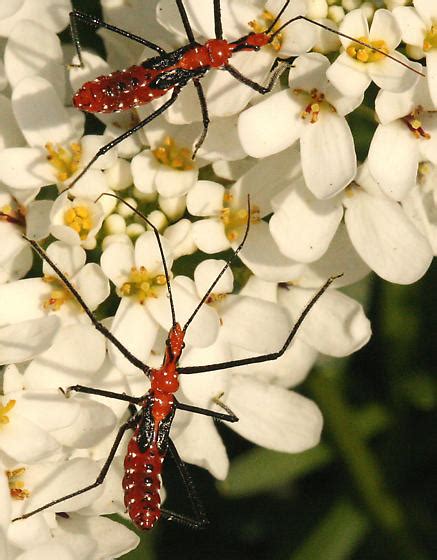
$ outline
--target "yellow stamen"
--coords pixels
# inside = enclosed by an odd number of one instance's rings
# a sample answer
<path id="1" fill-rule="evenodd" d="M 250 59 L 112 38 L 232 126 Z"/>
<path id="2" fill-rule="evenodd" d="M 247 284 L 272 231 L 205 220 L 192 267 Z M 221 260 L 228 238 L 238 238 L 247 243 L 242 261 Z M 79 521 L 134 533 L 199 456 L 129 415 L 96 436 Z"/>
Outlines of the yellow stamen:
<path id="1" fill-rule="evenodd" d="M 73 175 L 78 169 L 81 158 L 81 152 L 82 152 L 80 144 L 76 143 L 71 143 L 67 149 L 61 146 L 56 147 L 51 143 L 47 143 L 45 147 L 48 153 L 47 159 L 56 170 L 56 177 L 58 181 L 63 182 Z"/>
<path id="2" fill-rule="evenodd" d="M 418 139 L 422 138 L 427 140 L 431 138 L 431 135 L 423 128 L 423 124 L 420 116 L 424 111 L 422 106 L 417 106 L 409 115 L 405 116 L 402 120 L 415 137 Z"/>
<path id="3" fill-rule="evenodd" d="M 6 405 L 0 405 L 0 427 L 2 424 L 4 425 L 9 423 L 10 421 L 8 414 L 13 408 L 15 406 L 16 402 L 16 401 L 12 399 L 8 401 Z"/>
<path id="4" fill-rule="evenodd" d="M 370 46 L 365 46 L 359 43 L 352 43 L 346 50 L 347 54 L 352 58 L 364 63 L 368 63 L 380 61 L 381 59 L 385 58 L 384 54 L 389 54 L 389 48 L 384 40 L 377 40 L 371 41 L 366 37 L 360 37 L 359 40 L 368 44 Z M 381 53 L 371 48 L 372 47 L 378 48 Z"/>
<path id="5" fill-rule="evenodd" d="M 120 296 L 131 297 L 136 298 L 139 303 L 143 304 L 147 298 L 157 298 L 161 291 L 162 287 L 166 285 L 166 279 L 164 275 L 160 274 L 153 276 L 149 273 L 145 267 L 135 268 L 137 267 L 132 267 L 128 279 L 118 290 Z"/>
<path id="6" fill-rule="evenodd" d="M 176 170 L 183 171 L 191 170 L 195 167 L 192 158 L 192 152 L 187 148 L 177 146 L 173 138 L 167 136 L 164 140 L 163 144 L 151 152 L 160 163 Z"/>
<path id="7" fill-rule="evenodd" d="M 429 52 L 432 48 L 437 48 L 437 24 L 433 24 L 426 34 L 423 41 L 423 49 L 425 52 Z"/>
<path id="8" fill-rule="evenodd" d="M 296 95 L 304 96 L 308 101 L 308 103 L 305 107 L 301 113 L 301 118 L 306 119 L 310 116 L 310 123 L 314 124 L 314 123 L 318 122 L 319 116 L 322 110 L 328 110 L 332 112 L 336 112 L 335 108 L 327 101 L 326 102 L 324 93 L 320 92 L 316 89 L 314 89 L 309 92 L 307 92 L 301 89 L 294 89 L 293 92 Z"/>
<path id="9" fill-rule="evenodd" d="M 263 33 L 269 28 L 275 17 L 272 13 L 267 10 L 263 10 L 262 14 L 255 20 L 249 22 L 249 26 L 250 26 L 254 33 Z M 270 44 L 275 52 L 279 52 L 281 49 L 283 41 L 283 33 L 281 32 L 274 36 L 274 37 Z M 280 28 L 280 21 L 278 21 L 271 30 L 270 35 Z"/>
<path id="10" fill-rule="evenodd" d="M 52 291 L 50 293 L 49 297 L 43 301 L 43 308 L 47 311 L 59 311 L 64 304 L 69 301 L 75 303 L 73 302 L 77 302 L 70 292 L 62 282 L 56 277 L 48 275 L 44 275 L 43 280 L 45 282 L 53 285 Z"/>
<path id="11" fill-rule="evenodd" d="M 228 205 L 232 202 L 233 197 L 230 193 L 226 193 L 223 198 L 223 207 L 220 212 L 220 218 L 225 228 L 225 233 L 229 241 L 234 241 L 239 238 L 247 226 L 248 216 L 248 212 L 247 208 L 232 208 Z M 261 219 L 260 216 L 260 208 L 256 205 L 251 205 L 250 212 L 250 222 L 253 224 L 259 223 Z"/>
<path id="12" fill-rule="evenodd" d="M 74 207 L 71 207 L 65 212 L 64 217 L 64 223 L 78 233 L 81 240 L 86 239 L 89 233 L 93 226 L 92 216 L 91 212 L 89 208 L 85 206 L 78 206 Z"/>
<path id="13" fill-rule="evenodd" d="M 28 489 L 24 488 L 24 481 L 19 479 L 24 475 L 26 469 L 23 467 L 17 469 L 11 470 L 7 470 L 6 473 L 10 490 L 10 494 L 13 499 L 18 500 L 23 500 L 29 497 L 30 493 Z"/>

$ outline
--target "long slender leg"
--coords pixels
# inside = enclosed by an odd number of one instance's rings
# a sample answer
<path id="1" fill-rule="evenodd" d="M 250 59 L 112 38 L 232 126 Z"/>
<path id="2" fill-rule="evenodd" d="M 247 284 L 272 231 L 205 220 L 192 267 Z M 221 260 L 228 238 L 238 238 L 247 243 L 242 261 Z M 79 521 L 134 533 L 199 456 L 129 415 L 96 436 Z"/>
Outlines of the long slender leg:
<path id="1" fill-rule="evenodd" d="M 208 129 L 210 122 L 208 111 L 207 104 L 203 89 L 199 79 L 197 78 L 192 80 L 196 88 L 198 96 L 202 114 L 203 130 L 201 135 L 197 141 L 193 150 L 192 159 L 195 159 L 197 152 L 202 145 L 206 137 Z"/>
<path id="2" fill-rule="evenodd" d="M 12 520 L 13 522 L 21 519 L 25 519 L 48 508 L 66 500 L 75 497 L 92 489 L 102 484 L 106 476 L 110 466 L 113 460 L 118 447 L 126 430 L 134 427 L 136 423 L 131 420 L 122 425 L 119 430 L 106 460 L 95 482 L 74 492 L 52 501 L 34 510 Z"/>
<path id="3" fill-rule="evenodd" d="M 23 236 L 31 245 L 38 255 L 50 265 L 65 285 L 75 298 L 78 303 L 90 319 L 94 327 L 106 337 L 111 342 L 112 342 L 128 361 L 145 373 L 148 374 L 151 368 L 145 364 L 133 355 L 95 316 L 91 310 L 88 307 L 81 296 L 65 275 L 46 253 L 36 242 L 23 235 Z"/>
<path id="4" fill-rule="evenodd" d="M 287 62 L 287 61 L 283 59 L 276 63 L 276 59 L 272 67 L 273 71 L 267 86 L 263 86 L 254 81 L 240 73 L 236 68 L 229 64 L 228 64 L 223 68 L 232 75 L 236 79 L 247 86 L 261 94 L 266 94 L 270 92 L 273 88 L 275 84 L 279 77 L 286 68 L 287 67 L 291 66 L 291 62 Z"/>
<path id="5" fill-rule="evenodd" d="M 96 395 L 129 402 L 133 404 L 137 404 L 144 400 L 142 397 L 133 397 L 125 394 L 113 392 L 80 385 L 75 385 L 67 388 L 65 391 L 61 388 L 61 390 L 67 398 L 69 397 L 71 392 L 77 392 Z"/>
<path id="6" fill-rule="evenodd" d="M 88 170 L 96 161 L 100 157 L 106 153 L 115 146 L 142 128 L 160 115 L 175 102 L 180 92 L 180 88 L 175 87 L 172 94 L 171 98 L 155 111 L 136 125 L 110 142 L 99 149 L 99 150 L 95 155 L 82 170 L 76 178 L 62 192 L 68 190 L 74 186 L 77 182 Z"/>
<path id="7" fill-rule="evenodd" d="M 237 416 L 223 403 L 217 399 L 217 404 L 229 412 L 229 414 L 225 414 L 216 412 L 211 410 L 178 402 L 176 402 L 176 408 L 178 409 L 187 411 L 211 417 L 218 420 L 226 421 L 234 423 L 239 420 Z"/>
<path id="8" fill-rule="evenodd" d="M 215 35 L 216 39 L 222 39 L 223 37 L 222 19 L 221 16 L 221 4 L 220 0 L 214 0 L 214 15 Z"/>
<path id="9" fill-rule="evenodd" d="M 209 522 L 204 511 L 203 506 L 197 493 L 194 485 L 185 463 L 181 459 L 173 442 L 169 438 L 168 443 L 168 449 L 178 469 L 187 492 L 195 517 L 196 518 L 191 518 L 184 515 L 174 513 L 164 509 L 161 510 L 164 517 L 168 520 L 173 520 L 193 528 L 201 528 L 206 526 Z"/>
<path id="10" fill-rule="evenodd" d="M 185 7 L 182 0 L 176 0 L 176 2 L 182 21 L 188 40 L 190 43 L 194 43 L 195 41 L 194 35 L 187 15 Z"/>
<path id="11" fill-rule="evenodd" d="M 288 337 L 280 350 L 276 352 L 253 357 L 214 364 L 202 366 L 184 367 L 178 368 L 178 373 L 183 374 L 190 374 L 209 371 L 213 371 L 257 363 L 275 360 L 284 354 L 300 327 L 302 323 L 312 308 L 322 295 L 328 288 L 334 280 L 343 275 L 339 275 L 328 279 L 327 281 L 313 297 L 307 305 L 292 328 Z"/>
<path id="12" fill-rule="evenodd" d="M 141 37 L 122 29 L 107 23 L 91 15 L 75 10 L 70 13 L 70 26 L 73 43 L 74 45 L 80 62 L 80 66 L 83 67 L 81 48 L 77 26 L 77 20 L 93 28 L 98 27 L 102 27 L 110 31 L 123 36 L 139 43 L 154 50 L 163 56 L 167 52 L 159 46 Z"/>

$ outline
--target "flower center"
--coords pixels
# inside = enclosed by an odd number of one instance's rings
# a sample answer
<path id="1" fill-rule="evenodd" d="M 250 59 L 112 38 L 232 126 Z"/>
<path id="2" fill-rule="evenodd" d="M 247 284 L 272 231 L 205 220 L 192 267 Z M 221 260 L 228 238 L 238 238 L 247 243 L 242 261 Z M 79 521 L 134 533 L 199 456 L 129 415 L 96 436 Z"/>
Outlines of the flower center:
<path id="1" fill-rule="evenodd" d="M 86 239 L 89 233 L 93 226 L 91 212 L 89 208 L 85 206 L 78 206 L 74 207 L 71 207 L 65 212 L 64 217 L 64 223 L 78 233 L 79 237 L 83 240 Z"/>
<path id="2" fill-rule="evenodd" d="M 47 143 L 45 147 L 48 153 L 47 159 L 56 170 L 56 177 L 58 181 L 64 182 L 76 172 L 79 166 L 81 155 L 81 146 L 77 143 L 71 143 L 69 149 L 66 149 L 59 145 L 56 149 L 52 143 Z"/>
<path id="3" fill-rule="evenodd" d="M 311 125 L 317 122 L 319 118 L 319 115 L 322 109 L 327 109 L 332 112 L 336 111 L 334 107 L 330 103 L 325 100 L 325 94 L 321 92 L 316 89 L 312 89 L 309 93 L 301 89 L 294 89 L 293 92 L 296 95 L 303 95 L 305 99 L 305 102 L 309 101 L 306 105 L 301 113 L 301 118 L 305 119 L 309 118 Z"/>
<path id="4" fill-rule="evenodd" d="M 135 297 L 141 305 L 148 298 L 157 298 L 162 287 L 166 285 L 166 280 L 165 275 L 161 274 L 153 276 L 148 272 L 146 268 L 142 266 L 141 268 L 132 267 L 128 279 L 118 290 L 120 296 L 126 296 Z"/>
<path id="5" fill-rule="evenodd" d="M 26 469 L 23 467 L 17 469 L 11 470 L 7 470 L 6 473 L 10 490 L 10 494 L 13 499 L 18 500 L 23 500 L 30 496 L 30 491 L 24 488 L 24 481 L 20 479 L 24 474 Z"/>
<path id="6" fill-rule="evenodd" d="M 6 405 L 0 405 L 0 426 L 3 425 L 8 424 L 10 421 L 8 414 L 13 408 L 15 406 L 16 402 L 15 400 L 9 400 Z"/>
<path id="7" fill-rule="evenodd" d="M 68 301 L 75 302 L 76 300 L 62 282 L 57 278 L 53 276 L 48 275 L 44 275 L 43 280 L 45 282 L 53 285 L 52 291 L 47 299 L 43 301 L 43 308 L 47 311 L 59 311 L 64 303 Z"/>
<path id="8" fill-rule="evenodd" d="M 23 226 L 23 228 L 26 224 L 25 219 L 25 209 L 19 205 L 15 209 L 9 204 L 5 204 L 0 210 L 0 221 L 4 221 L 18 225 Z"/>
<path id="9" fill-rule="evenodd" d="M 389 53 L 389 48 L 384 40 L 379 40 L 369 41 L 367 37 L 360 37 L 359 40 L 368 43 L 369 46 L 365 46 L 361 44 L 357 43 L 352 43 L 346 50 L 347 54 L 352 58 L 364 63 L 368 63 L 375 62 L 379 61 L 384 58 L 384 53 L 387 54 Z M 379 51 L 374 50 L 370 47 L 373 47 L 379 49 Z"/>
<path id="10" fill-rule="evenodd" d="M 154 150 L 152 152 L 156 159 L 162 164 L 176 170 L 183 171 L 191 170 L 195 167 L 192 158 L 192 153 L 188 148 L 180 147 L 175 143 L 174 139 L 169 136 L 167 136 L 164 140 L 161 146 L 158 147 Z"/>
<path id="11" fill-rule="evenodd" d="M 223 198 L 223 207 L 220 212 L 220 218 L 224 225 L 225 229 L 225 233 L 229 241 L 235 241 L 241 234 L 247 226 L 248 216 L 248 208 L 230 208 L 234 197 L 231 193 L 226 193 Z M 250 212 L 250 223 L 255 224 L 260 222 L 260 208 L 256 205 L 251 205 Z"/>
<path id="12" fill-rule="evenodd" d="M 423 49 L 426 53 L 427 52 L 434 48 L 437 48 L 437 24 L 433 24 L 426 34 L 423 41 Z"/>
<path id="13" fill-rule="evenodd" d="M 417 139 L 421 138 L 428 139 L 432 138 L 430 134 L 424 130 L 420 116 L 424 109 L 420 106 L 418 106 L 408 115 L 402 118 L 402 120 Z"/>
<path id="14" fill-rule="evenodd" d="M 261 15 L 256 19 L 251 21 L 248 25 L 250 26 L 254 33 L 263 33 L 269 28 L 275 17 L 269 10 L 264 9 Z M 274 36 L 273 40 L 269 44 L 275 52 L 279 52 L 281 49 L 283 41 L 283 36 L 282 32 L 281 32 Z M 272 35 L 276 30 L 280 28 L 280 22 L 278 21 L 271 30 Z"/>

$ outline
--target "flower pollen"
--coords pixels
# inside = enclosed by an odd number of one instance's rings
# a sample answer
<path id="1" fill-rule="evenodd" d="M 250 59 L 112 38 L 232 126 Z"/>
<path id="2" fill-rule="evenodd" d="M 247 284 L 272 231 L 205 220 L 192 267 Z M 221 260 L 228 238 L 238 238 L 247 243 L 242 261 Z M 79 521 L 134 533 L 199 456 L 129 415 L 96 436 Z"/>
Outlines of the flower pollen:
<path id="1" fill-rule="evenodd" d="M 86 239 L 89 233 L 93 226 L 91 213 L 89 208 L 85 206 L 77 206 L 75 207 L 71 207 L 65 212 L 64 217 L 64 223 L 78 233 L 81 240 Z"/>
<path id="2" fill-rule="evenodd" d="M 19 500 L 23 500 L 29 497 L 30 491 L 24 488 L 24 481 L 19 479 L 24 475 L 26 469 L 23 467 L 20 468 L 6 471 L 6 475 L 8 479 L 8 482 L 12 499 Z"/>
<path id="3" fill-rule="evenodd" d="M 379 40 L 369 41 L 367 37 L 361 37 L 357 40 L 367 43 L 366 46 L 362 44 L 354 42 L 346 49 L 347 54 L 360 62 L 365 63 L 377 62 L 383 59 L 385 54 L 389 53 L 388 46 L 384 40 Z"/>
<path id="4" fill-rule="evenodd" d="M 255 20 L 253 20 L 248 24 L 254 33 L 263 33 L 269 28 L 275 17 L 271 12 L 267 10 L 263 10 L 262 14 Z M 283 41 L 283 35 L 281 32 L 274 36 L 274 37 L 270 43 L 269 43 L 275 52 L 279 52 L 281 49 Z M 271 30 L 271 34 L 274 34 L 275 31 L 280 28 L 280 22 L 278 21 Z"/>
<path id="5" fill-rule="evenodd" d="M 43 277 L 43 281 L 50 284 L 53 284 L 53 288 L 48 298 L 43 301 L 43 308 L 47 311 L 59 311 L 63 305 L 68 301 L 75 302 L 75 300 L 70 292 L 58 278 L 50 275 L 46 275 Z"/>
<path id="6" fill-rule="evenodd" d="M 5 204 L 0 210 L 0 221 L 4 221 L 18 225 L 23 226 L 23 228 L 26 224 L 25 217 L 25 209 L 20 206 L 14 209 L 10 204 Z"/>
<path id="7" fill-rule="evenodd" d="M 423 49 L 426 53 L 427 52 L 434 48 L 437 48 L 437 24 L 433 24 L 426 34 L 423 41 Z"/>
<path id="8" fill-rule="evenodd" d="M 235 241 L 241 235 L 242 231 L 246 228 L 248 220 L 248 208 L 231 208 L 230 205 L 233 200 L 233 195 L 230 193 L 225 193 L 223 200 L 224 205 L 220 212 L 220 219 L 224 225 L 225 229 L 225 233 L 229 241 Z M 250 212 L 250 222 L 253 224 L 259 223 L 260 219 L 260 211 L 259 207 L 255 205 L 251 205 Z"/>
<path id="9" fill-rule="evenodd" d="M 45 147 L 48 153 L 47 159 L 56 171 L 56 177 L 58 181 L 64 182 L 77 171 L 81 158 L 81 146 L 77 143 L 71 143 L 69 149 L 66 149 L 60 146 L 56 149 L 52 143 L 47 143 Z"/>
<path id="10" fill-rule="evenodd" d="M 166 285 L 166 280 L 165 275 L 159 274 L 154 276 L 149 273 L 145 267 L 141 266 L 140 268 L 132 267 L 127 281 L 122 284 L 118 291 L 120 296 L 124 296 L 135 297 L 141 305 L 143 304 L 147 298 L 157 298 L 161 287 Z"/>
<path id="11" fill-rule="evenodd" d="M 10 421 L 8 414 L 13 408 L 15 406 L 16 402 L 16 401 L 12 399 L 8 401 L 6 405 L 0 405 L 0 426 L 3 425 L 8 424 Z"/>
<path id="12" fill-rule="evenodd" d="M 174 139 L 168 136 L 164 139 L 163 143 L 154 150 L 152 152 L 156 159 L 162 164 L 179 171 L 193 170 L 194 166 L 192 158 L 192 153 L 190 149 L 184 147 L 180 147 L 175 143 Z"/>
<path id="13" fill-rule="evenodd" d="M 420 120 L 420 115 L 423 111 L 423 107 L 419 106 L 408 115 L 402 118 L 402 120 L 417 139 L 422 138 L 426 139 L 430 139 L 431 135 L 423 129 L 421 118 Z"/>
<path id="14" fill-rule="evenodd" d="M 324 93 L 320 92 L 316 89 L 312 89 L 309 93 L 301 89 L 296 89 L 292 91 L 296 95 L 304 95 L 309 102 L 301 113 L 301 118 L 306 119 L 310 116 L 310 123 L 313 124 L 317 122 L 319 118 L 320 111 L 324 108 L 329 110 L 332 112 L 336 111 L 334 107 L 327 101 L 326 102 Z"/>

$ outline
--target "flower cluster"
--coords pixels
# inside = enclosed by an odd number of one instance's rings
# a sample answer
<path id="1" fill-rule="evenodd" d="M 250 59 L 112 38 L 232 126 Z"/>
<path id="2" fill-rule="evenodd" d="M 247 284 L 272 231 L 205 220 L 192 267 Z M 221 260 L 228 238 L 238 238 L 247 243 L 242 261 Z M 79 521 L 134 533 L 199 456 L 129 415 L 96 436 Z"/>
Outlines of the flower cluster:
<path id="1" fill-rule="evenodd" d="M 435 177 L 437 173 L 437 10 L 434 0 L 415 0 L 410 7 L 403 0 L 370 1 L 291 0 L 272 30 L 274 40 L 257 52 L 237 52 L 231 65 L 249 79 L 265 85 L 274 66 L 287 67 L 271 92 L 264 97 L 226 72 L 210 70 L 202 80 L 211 125 L 195 159 L 191 158 L 202 128 L 202 114 L 194 84 L 186 85 L 174 104 L 162 115 L 100 157 L 82 176 L 81 172 L 101 147 L 131 128 L 169 98 L 165 97 L 130 111 L 96 116 L 105 134 L 85 134 L 85 115 L 71 107 L 71 92 L 86 81 L 153 56 L 151 50 L 105 29 L 99 30 L 107 52 L 106 61 L 93 52 L 82 51 L 83 68 L 76 57 L 66 73 L 64 64 L 72 60 L 72 46 L 61 43 L 58 34 L 68 26 L 69 0 L 23 0 L 0 5 L 0 35 L 4 38 L 0 63 L 0 232 L 0 363 L 6 364 L 0 408 L 0 476 L 3 492 L 0 537 L 1 558 L 17 559 L 31 547 L 35 557 L 113 559 L 136 547 L 139 538 L 129 529 L 100 515 L 124 512 L 121 483 L 124 440 L 103 485 L 62 503 L 61 516 L 52 508 L 17 523 L 10 520 L 95 481 L 121 424 L 130 416 L 125 403 L 93 395 L 66 396 L 58 389 L 78 384 L 138 396 L 146 394 L 150 381 L 91 325 L 88 315 L 46 261 L 33 267 L 32 250 L 23 235 L 39 242 L 89 307 L 131 354 L 152 367 L 159 366 L 171 319 L 163 259 L 169 271 L 177 321 L 185 323 L 250 227 L 238 257 L 224 273 L 189 327 L 181 367 L 219 363 L 278 351 L 302 311 L 328 277 L 342 274 L 307 316 L 288 350 L 276 361 L 180 377 L 179 401 L 211 409 L 219 396 L 240 419 L 231 428 L 255 444 L 294 454 L 318 444 L 322 418 L 316 404 L 290 389 L 303 381 L 320 354 L 339 357 L 353 353 L 369 341 L 371 330 L 362 306 L 337 288 L 353 285 L 371 272 L 390 282 L 409 285 L 424 276 L 437 249 Z M 171 52 L 188 41 L 174 0 L 154 0 L 132 3 L 101 0 L 105 21 L 152 41 Z M 226 478 L 229 457 L 211 418 L 180 411 L 171 432 L 182 459 L 206 468 L 218 479 Z M 268 29 L 285 4 L 284 0 L 221 0 L 221 15 L 225 38 L 231 40 Z M 212 2 L 183 1 L 196 39 L 201 43 L 215 35 Z M 356 119 L 370 119 L 375 130 L 364 151 L 357 143 Z M 161 233 L 162 255 L 153 232 L 134 210 L 145 215 Z"/>

